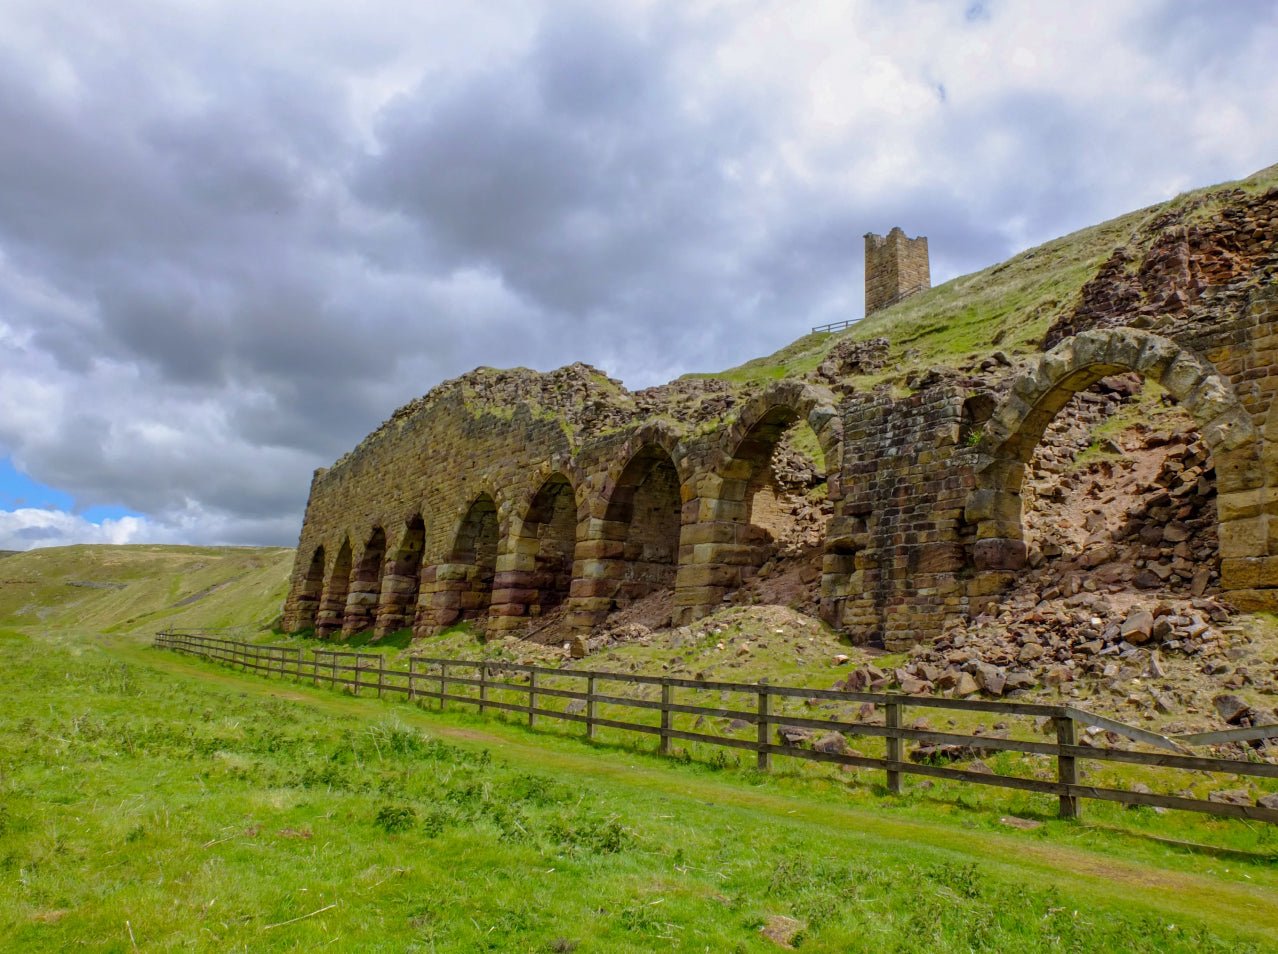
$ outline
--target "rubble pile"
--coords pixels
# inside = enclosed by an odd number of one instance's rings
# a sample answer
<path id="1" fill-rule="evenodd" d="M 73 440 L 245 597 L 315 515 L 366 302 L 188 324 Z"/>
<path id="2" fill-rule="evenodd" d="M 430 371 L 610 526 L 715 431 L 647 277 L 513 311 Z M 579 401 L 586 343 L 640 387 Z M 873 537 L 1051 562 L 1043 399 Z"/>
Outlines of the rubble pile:
<path id="1" fill-rule="evenodd" d="M 1055 323 L 1044 340 L 1047 347 L 1086 329 L 1124 325 L 1149 326 L 1165 321 L 1168 316 L 1194 316 L 1196 312 L 1211 313 L 1255 283 L 1271 281 L 1278 264 L 1278 189 L 1252 196 L 1237 188 L 1204 195 L 1180 208 L 1163 212 L 1137 229 L 1126 245 L 1119 247 L 1082 290 L 1078 304 Z M 1206 212 L 1214 203 L 1222 207 L 1207 216 Z"/>
<path id="2" fill-rule="evenodd" d="M 852 376 L 872 373 L 883 369 L 888 362 L 890 343 L 886 337 L 877 337 L 863 341 L 843 340 L 832 347 L 827 356 L 817 369 L 816 380 L 838 385 L 845 378 Z"/>

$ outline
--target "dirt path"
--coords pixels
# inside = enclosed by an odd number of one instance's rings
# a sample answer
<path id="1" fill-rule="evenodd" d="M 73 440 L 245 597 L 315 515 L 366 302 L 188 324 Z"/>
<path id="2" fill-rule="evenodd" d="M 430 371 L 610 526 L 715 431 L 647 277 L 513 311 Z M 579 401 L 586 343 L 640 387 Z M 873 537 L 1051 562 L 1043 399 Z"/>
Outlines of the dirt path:
<path id="1" fill-rule="evenodd" d="M 451 724 L 448 716 L 403 706 L 394 708 L 393 715 L 449 740 L 491 748 L 504 759 L 662 793 L 675 800 L 692 799 L 760 814 L 760 824 L 817 825 L 837 831 L 840 837 L 877 842 L 880 846 L 907 841 L 949 851 L 996 868 L 1012 880 L 1050 881 L 1068 893 L 1098 902 L 1120 898 L 1143 905 L 1173 922 L 1191 919 L 1226 925 L 1278 945 L 1278 871 L 1259 869 L 1233 873 L 1255 883 L 1125 861 L 1114 856 L 1015 833 L 963 830 L 956 825 L 893 817 L 886 811 L 842 806 L 752 786 L 633 764 L 633 754 L 588 749 L 565 751 L 566 739 L 549 735 L 545 745 L 520 738 L 521 729 L 497 723 L 485 729 Z M 281 699 L 371 721 L 385 718 L 389 710 L 375 699 L 354 699 L 318 689 L 233 672 L 183 656 L 116 644 L 109 652 L 154 669 L 228 687 L 257 696 Z M 1222 873 L 1231 869 L 1228 860 L 1211 864 Z"/>

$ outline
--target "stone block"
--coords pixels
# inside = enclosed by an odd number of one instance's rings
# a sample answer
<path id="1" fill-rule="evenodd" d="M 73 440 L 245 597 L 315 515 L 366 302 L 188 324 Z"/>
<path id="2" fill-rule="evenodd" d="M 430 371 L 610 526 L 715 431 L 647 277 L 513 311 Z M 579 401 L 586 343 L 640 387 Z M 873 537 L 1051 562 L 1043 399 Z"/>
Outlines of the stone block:
<path id="1" fill-rule="evenodd" d="M 1272 495 L 1274 504 L 1278 504 L 1278 488 L 1271 488 L 1264 490 L 1248 490 L 1217 494 L 1217 509 L 1218 519 L 1222 522 L 1256 517 L 1265 511 L 1265 497 Z"/>
<path id="2" fill-rule="evenodd" d="M 602 561 L 620 558 L 624 550 L 624 544 L 623 540 L 598 539 L 583 540 L 576 544 L 574 554 L 576 560 Z"/>
<path id="3" fill-rule="evenodd" d="M 1258 556 L 1266 555 L 1269 551 L 1268 517 L 1262 516 L 1242 519 L 1237 519 L 1221 523 L 1219 527 L 1219 551 L 1222 558 Z"/>
<path id="4" fill-rule="evenodd" d="M 1228 601 L 1240 610 L 1247 612 L 1278 612 L 1278 587 L 1268 589 L 1250 589 L 1230 590 L 1227 595 Z"/>
<path id="5" fill-rule="evenodd" d="M 682 567 L 679 571 L 677 581 L 678 592 L 691 588 L 708 587 L 723 587 L 734 588 L 741 584 L 741 567 L 719 564 L 707 564 Z"/>
<path id="6" fill-rule="evenodd" d="M 976 570 L 1001 570 L 1016 571 L 1025 568 L 1027 557 L 1027 547 L 1021 539 L 980 539 L 973 545 L 973 562 Z"/>
<path id="7" fill-rule="evenodd" d="M 951 573 L 962 569 L 966 561 L 964 547 L 958 543 L 936 543 L 919 547 L 914 551 L 918 554 L 916 566 L 916 571 L 920 573 Z"/>
<path id="8" fill-rule="evenodd" d="M 451 581 L 465 581 L 473 575 L 474 568 L 468 564 L 447 563 L 435 566 L 435 579 L 440 582 Z"/>
<path id="9" fill-rule="evenodd" d="M 736 540 L 739 524 L 729 521 L 712 521 L 691 524 L 683 527 L 680 540 L 682 547 L 693 547 L 704 544 L 731 543 Z"/>

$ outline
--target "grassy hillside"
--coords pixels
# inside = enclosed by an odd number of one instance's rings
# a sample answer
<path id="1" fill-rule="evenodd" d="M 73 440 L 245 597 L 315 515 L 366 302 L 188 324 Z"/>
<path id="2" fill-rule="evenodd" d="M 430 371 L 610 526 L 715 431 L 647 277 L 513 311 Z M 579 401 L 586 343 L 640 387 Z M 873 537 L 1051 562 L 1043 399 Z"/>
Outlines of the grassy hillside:
<path id="1" fill-rule="evenodd" d="M 122 632 L 151 633 L 162 627 L 260 627 L 270 625 L 281 613 L 294 551 L 286 548 L 208 548 L 140 545 L 136 546 L 87 545 L 41 549 L 11 555 L 0 561 L 0 625 L 107 633 Z"/>
<path id="2" fill-rule="evenodd" d="M 1265 853 L 1196 854 L 1152 838 L 1059 822 L 1028 798 L 1017 811 L 1043 824 L 1029 831 L 1010 828 L 978 796 L 957 806 L 935 804 L 925 791 L 887 797 L 875 772 L 819 782 L 781 772 L 771 776 L 657 759 L 644 752 L 531 733 L 524 728 L 261 679 L 138 645 L 136 639 L 0 632 L 6 663 L 0 682 L 0 946 L 10 950 L 278 950 L 620 952 L 765 952 L 779 949 L 769 934 L 805 951 L 1040 951 L 1257 952 L 1278 946 L 1278 875 Z"/>
<path id="3" fill-rule="evenodd" d="M 1051 324 L 1076 304 L 1081 289 L 1118 246 L 1126 244 L 1145 225 L 1176 209 L 1188 210 L 1188 223 L 1212 216 L 1228 198 L 1223 193 L 1237 188 L 1252 194 L 1278 187 L 1278 165 L 1271 166 L 1241 181 L 1210 186 L 1045 243 L 984 270 L 956 278 L 873 315 L 843 332 L 806 335 L 773 355 L 761 357 L 724 372 L 689 377 L 716 377 L 739 383 L 757 383 L 812 372 L 839 340 L 862 341 L 882 336 L 892 343 L 885 373 L 854 379 L 864 389 L 889 379 L 897 384 L 918 369 L 935 366 L 962 366 L 999 348 L 1011 356 L 1035 352 Z"/>

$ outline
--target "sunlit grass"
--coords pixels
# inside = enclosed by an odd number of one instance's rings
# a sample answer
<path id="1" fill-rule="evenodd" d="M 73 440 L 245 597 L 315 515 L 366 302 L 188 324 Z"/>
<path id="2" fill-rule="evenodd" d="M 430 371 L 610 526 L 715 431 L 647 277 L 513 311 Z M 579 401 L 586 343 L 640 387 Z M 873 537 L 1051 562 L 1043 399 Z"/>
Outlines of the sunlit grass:
<path id="1" fill-rule="evenodd" d="M 1276 879 L 1267 859 L 1230 861 L 1169 849 L 1152 840 L 1054 821 L 1039 800 L 918 788 L 902 798 L 886 796 L 873 772 L 821 778 L 780 767 L 774 778 L 725 763 L 656 759 L 644 746 L 599 745 L 450 711 L 445 714 L 254 677 L 121 641 L 9 633 L 0 637 L 7 661 L 0 700 L 0 939 L 13 950 L 262 950 L 527 951 L 773 951 L 758 929 L 773 915 L 797 918 L 801 950 L 990 951 L 1259 951 L 1278 938 L 1278 915 L 1263 902 Z M 1037 831 L 1007 833 L 996 818 L 1011 809 L 1045 820 Z"/>

